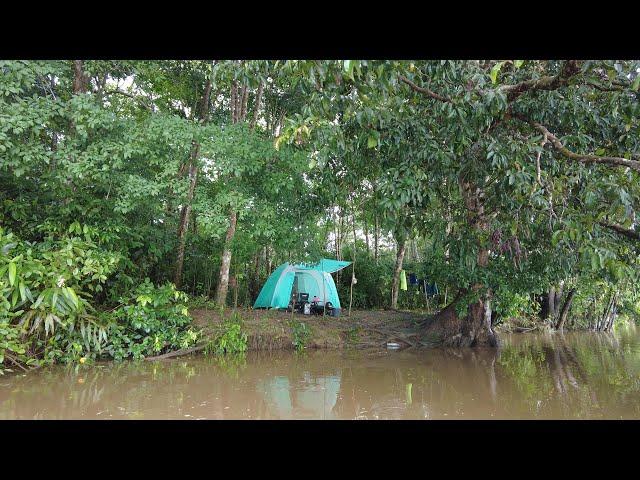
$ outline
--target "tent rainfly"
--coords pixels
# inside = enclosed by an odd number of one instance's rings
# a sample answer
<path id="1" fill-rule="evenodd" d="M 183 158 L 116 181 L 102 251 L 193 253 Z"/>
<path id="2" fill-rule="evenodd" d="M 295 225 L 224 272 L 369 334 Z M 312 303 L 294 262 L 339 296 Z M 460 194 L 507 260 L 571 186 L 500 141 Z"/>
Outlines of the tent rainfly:
<path id="1" fill-rule="evenodd" d="M 317 264 L 309 265 L 300 264 L 292 265 L 287 262 L 277 267 L 267 280 L 260 292 L 252 308 L 287 308 L 294 286 L 297 292 L 309 293 L 309 299 L 317 296 L 323 303 L 330 302 L 335 308 L 340 308 L 340 302 L 335 283 L 330 274 L 348 266 L 352 262 L 329 259 L 321 259 Z"/>

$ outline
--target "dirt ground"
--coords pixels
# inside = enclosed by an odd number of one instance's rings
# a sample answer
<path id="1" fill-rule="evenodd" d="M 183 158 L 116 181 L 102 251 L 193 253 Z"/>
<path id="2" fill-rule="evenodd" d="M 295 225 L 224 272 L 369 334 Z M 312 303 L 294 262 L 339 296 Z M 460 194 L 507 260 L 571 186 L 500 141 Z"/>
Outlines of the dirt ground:
<path id="1" fill-rule="evenodd" d="M 217 332 L 224 320 L 235 313 L 241 316 L 243 329 L 248 334 L 248 349 L 256 350 L 293 349 L 293 333 L 291 322 L 301 322 L 311 329 L 311 334 L 306 346 L 312 348 L 340 349 L 345 348 L 384 348 L 387 342 L 399 343 L 403 347 L 417 347 L 426 345 L 420 337 L 420 328 L 428 318 L 425 313 L 390 310 L 364 310 L 352 311 L 350 316 L 344 315 L 336 317 L 295 314 L 274 310 L 226 309 L 222 315 L 218 310 L 192 309 L 190 312 L 195 324 L 209 333 Z"/>

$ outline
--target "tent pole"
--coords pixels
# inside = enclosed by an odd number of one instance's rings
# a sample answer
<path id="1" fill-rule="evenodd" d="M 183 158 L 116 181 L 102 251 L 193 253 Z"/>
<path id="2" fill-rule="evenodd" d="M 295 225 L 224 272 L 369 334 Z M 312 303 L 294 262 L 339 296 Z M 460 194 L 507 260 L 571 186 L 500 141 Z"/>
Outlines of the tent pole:
<path id="1" fill-rule="evenodd" d="M 352 267 L 352 274 L 350 290 L 350 300 L 349 304 L 348 317 L 350 317 L 352 304 L 353 294 L 353 285 L 355 277 L 355 258 Z"/>
<path id="2" fill-rule="evenodd" d="M 326 291 L 325 278 L 324 276 L 325 274 L 323 266 L 323 259 L 321 259 L 321 265 L 323 292 L 323 317 L 327 316 L 326 315 Z"/>
<path id="3" fill-rule="evenodd" d="M 353 289 L 355 278 L 356 249 L 356 237 L 355 214 L 355 209 L 352 209 L 352 222 L 354 242 L 353 245 L 353 254 L 352 275 L 350 287 L 350 300 L 349 304 L 348 317 L 350 317 L 351 313 L 353 294 Z"/>

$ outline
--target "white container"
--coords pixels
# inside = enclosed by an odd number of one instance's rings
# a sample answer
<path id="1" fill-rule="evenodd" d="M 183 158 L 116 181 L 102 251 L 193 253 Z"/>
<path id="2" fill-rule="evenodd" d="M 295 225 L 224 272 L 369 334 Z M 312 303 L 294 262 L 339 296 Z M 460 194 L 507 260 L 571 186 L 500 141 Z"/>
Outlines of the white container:
<path id="1" fill-rule="evenodd" d="M 305 303 L 304 305 L 304 309 L 303 311 L 304 315 L 310 315 L 310 313 L 311 305 L 309 303 Z"/>

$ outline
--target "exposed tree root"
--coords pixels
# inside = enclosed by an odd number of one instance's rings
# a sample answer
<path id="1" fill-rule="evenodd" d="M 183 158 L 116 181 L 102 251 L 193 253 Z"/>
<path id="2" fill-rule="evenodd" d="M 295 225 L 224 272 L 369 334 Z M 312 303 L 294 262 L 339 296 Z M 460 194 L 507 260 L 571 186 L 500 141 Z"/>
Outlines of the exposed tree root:
<path id="1" fill-rule="evenodd" d="M 467 316 L 460 318 L 455 309 L 460 297 L 456 297 L 453 302 L 433 317 L 423 330 L 423 336 L 445 347 L 499 347 L 499 340 L 497 335 L 491 327 L 490 310 L 482 299 L 468 306 Z"/>

